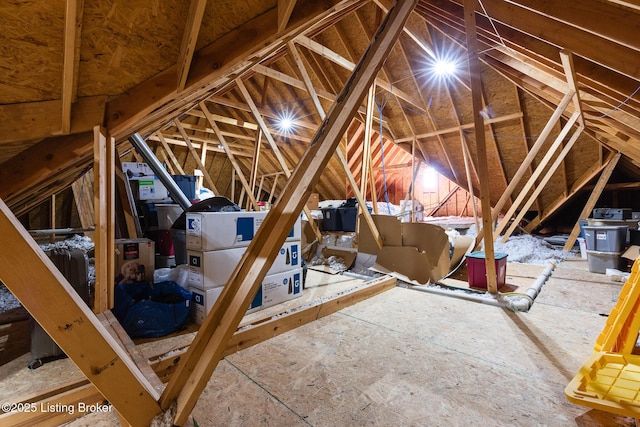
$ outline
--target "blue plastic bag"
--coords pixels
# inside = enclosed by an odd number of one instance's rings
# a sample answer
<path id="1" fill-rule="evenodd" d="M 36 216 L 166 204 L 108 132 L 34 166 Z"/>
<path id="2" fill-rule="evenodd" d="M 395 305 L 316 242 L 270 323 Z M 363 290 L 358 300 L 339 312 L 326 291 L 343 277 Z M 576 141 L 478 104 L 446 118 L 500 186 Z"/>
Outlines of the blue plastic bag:
<path id="1" fill-rule="evenodd" d="M 191 293 L 171 280 L 151 285 L 147 282 L 137 282 L 121 284 L 116 287 L 114 295 L 114 304 L 113 313 L 131 338 L 148 337 L 161 337 L 179 330 L 183 327 L 189 314 L 190 309 Z"/>

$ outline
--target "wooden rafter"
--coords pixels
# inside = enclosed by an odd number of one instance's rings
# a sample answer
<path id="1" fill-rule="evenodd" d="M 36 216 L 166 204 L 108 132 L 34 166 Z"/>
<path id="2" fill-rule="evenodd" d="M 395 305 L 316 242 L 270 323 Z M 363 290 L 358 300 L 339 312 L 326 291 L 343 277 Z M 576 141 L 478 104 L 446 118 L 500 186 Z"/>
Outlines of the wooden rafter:
<path id="1" fill-rule="evenodd" d="M 252 188 L 247 181 L 242 170 L 239 165 L 229 147 L 223 135 L 221 135 L 220 130 L 203 101 L 199 105 L 201 110 L 205 115 L 209 124 L 216 134 L 220 142 L 235 171 L 236 175 L 239 179 L 251 203 L 256 211 L 258 211 L 259 207 Z"/>
<path id="2" fill-rule="evenodd" d="M 295 39 L 296 42 L 350 71 L 354 70 L 355 64 L 337 53 L 317 42 L 305 36 L 299 36 Z M 391 85 L 390 83 L 379 78 L 377 78 L 375 83 L 381 88 L 412 105 L 412 108 L 417 108 L 421 113 L 426 113 L 423 107 L 408 94 Z"/>
<path id="3" fill-rule="evenodd" d="M 155 134 L 158 139 L 161 143 L 166 153 L 172 161 L 174 166 L 179 173 L 179 174 L 184 175 L 185 173 L 182 167 L 175 156 L 175 155 L 169 146 L 162 132 L 158 131 Z"/>
<path id="4" fill-rule="evenodd" d="M 165 409 L 177 399 L 178 411 L 174 423 L 180 425 L 186 421 L 199 395 L 222 356 L 227 343 L 237 327 L 257 288 L 306 202 L 310 189 L 318 179 L 343 135 L 351 119 L 356 112 L 366 91 L 370 86 L 383 61 L 397 39 L 405 22 L 418 0 L 401 2 L 389 12 L 376 37 L 358 65 L 355 72 L 336 103 L 314 137 L 314 142 L 308 149 L 285 189 L 281 193 L 278 202 L 269 212 L 232 277 L 224 288 L 212 311 L 205 320 L 183 360 L 163 393 L 161 404 Z"/>
<path id="5" fill-rule="evenodd" d="M 621 157 L 621 153 L 615 153 L 607 162 L 597 182 L 580 214 L 579 218 L 584 219 L 588 217 L 595 206 L 599 198 Z M 576 222 L 567 240 L 563 249 L 566 250 L 571 250 L 580 231 L 580 227 L 579 222 Z"/>
<path id="6" fill-rule="evenodd" d="M 61 127 L 60 114 L 62 110 L 62 100 L 45 101 L 16 104 L 0 105 L 0 144 L 15 141 L 33 140 L 52 137 L 60 134 Z M 68 133 L 75 134 L 92 131 L 96 123 L 102 123 L 105 111 L 105 98 L 100 96 L 78 98 L 70 107 L 70 129 Z M 92 139 L 88 138 L 86 143 L 90 150 Z M 24 123 L 30 123 L 26 127 Z M 73 138 L 72 134 L 69 138 Z"/>
<path id="7" fill-rule="evenodd" d="M 278 32 L 284 31 L 288 23 L 290 17 L 297 2 L 297 0 L 278 0 L 277 9 L 278 7 Z"/>
<path id="8" fill-rule="evenodd" d="M 113 339 L 66 279 L 33 240 L 1 199 L 0 202 L 0 226 L 5 244 L 0 245 L 0 279 L 101 393 L 131 425 L 149 425 L 152 419 L 160 410 L 157 402 L 159 395 L 120 346 Z M 46 284 L 33 293 L 32 283 Z"/>
<path id="9" fill-rule="evenodd" d="M 74 100 L 75 76 L 79 59 L 76 62 L 76 52 L 80 38 L 80 34 L 82 19 L 83 0 L 66 0 L 65 7 L 65 23 L 64 38 L 62 87 L 61 106 L 62 122 L 61 126 L 62 134 L 68 134 L 71 130 L 71 107 Z"/>
<path id="10" fill-rule="evenodd" d="M 143 135 L 147 129 L 152 130 L 160 128 L 168 116 L 174 117 L 189 109 L 202 99 L 203 95 L 213 88 L 230 82 L 236 76 L 230 77 L 230 73 L 239 73 L 278 49 L 283 38 L 288 39 L 296 36 L 320 20 L 338 13 L 349 13 L 349 5 L 358 4 L 360 0 L 331 0 L 327 2 L 306 2 L 299 4 L 296 10 L 296 20 L 289 23 L 285 33 L 277 34 L 277 9 L 273 8 L 224 35 L 211 44 L 199 50 L 192 61 L 185 88 L 179 96 L 176 90 L 176 66 L 171 67 L 137 86 L 110 102 L 107 107 L 107 126 L 112 134 L 118 140 L 127 136 L 137 129 Z M 211 67 L 212 63 L 222 65 L 218 67 Z M 255 58 L 247 62 L 246 58 Z M 335 9 L 340 4 L 340 11 Z"/>
<path id="11" fill-rule="evenodd" d="M 426 139 L 451 133 L 456 133 L 462 130 L 469 130 L 473 129 L 474 125 L 473 123 L 461 124 L 463 125 L 438 130 L 433 132 L 417 134 L 414 138 L 421 139 Z M 484 119 L 485 126 L 486 125 L 508 121 L 515 120 L 523 117 L 523 113 L 520 112 L 513 113 L 496 117 Z M 396 143 L 408 142 L 412 141 L 414 137 L 410 136 L 396 139 Z"/>
<path id="12" fill-rule="evenodd" d="M 185 24 L 177 65 L 177 80 L 178 78 L 177 89 L 178 92 L 182 91 L 185 87 L 188 75 L 196 45 L 201 24 L 204 13 L 207 0 L 191 0 L 189 10 Z"/>
<path id="13" fill-rule="evenodd" d="M 512 234 L 530 207 L 551 179 L 556 170 L 559 168 L 581 134 L 584 128 L 583 126 L 579 126 L 561 151 L 556 157 L 553 164 L 550 167 L 529 198 L 523 205 L 518 214 L 512 222 L 510 226 L 504 234 L 502 240 L 503 244 Z"/>
<path id="14" fill-rule="evenodd" d="M 184 141 L 187 145 L 188 150 L 196 162 L 197 166 L 201 170 L 209 188 L 215 194 L 219 194 L 218 190 L 215 185 L 208 171 L 202 163 L 202 162 L 196 151 L 194 146 L 191 142 L 190 138 L 187 134 L 181 123 L 178 119 L 174 119 L 174 123 L 179 130 L 182 136 Z"/>
<path id="15" fill-rule="evenodd" d="M 508 221 L 520 207 L 521 204 L 525 199 L 529 192 L 536 184 L 536 180 L 540 177 L 551 160 L 556 156 L 556 152 L 562 144 L 564 139 L 569 133 L 572 127 L 576 122 L 579 116 L 579 113 L 574 113 L 569 120 L 564 126 L 539 163 L 533 173 L 523 187 L 505 215 L 505 219 L 496 226 L 495 233 L 496 237 L 498 235 L 506 228 Z"/>

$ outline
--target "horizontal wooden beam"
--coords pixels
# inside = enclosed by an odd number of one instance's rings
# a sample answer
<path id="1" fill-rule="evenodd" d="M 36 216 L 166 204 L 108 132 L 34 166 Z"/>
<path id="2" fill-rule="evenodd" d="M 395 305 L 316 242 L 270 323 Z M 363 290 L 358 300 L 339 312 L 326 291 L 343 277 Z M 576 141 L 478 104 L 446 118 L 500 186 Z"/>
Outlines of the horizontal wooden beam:
<path id="1" fill-rule="evenodd" d="M 63 100 L 51 100 L 38 102 L 0 105 L 0 144 L 15 141 L 33 140 L 62 135 L 62 123 L 60 118 L 63 105 Z M 71 104 L 70 117 L 70 134 L 76 134 L 91 131 L 94 126 L 102 124 L 104 120 L 106 98 L 104 96 L 83 97 Z M 88 140 L 89 145 L 92 140 Z"/>
<path id="2" fill-rule="evenodd" d="M 393 288 L 397 286 L 397 279 L 390 276 L 384 276 L 363 283 L 339 294 L 325 297 L 267 318 L 259 319 L 251 323 L 241 325 L 230 340 L 224 353 L 224 357 L 295 329 Z M 89 404 L 101 402 L 104 398 L 96 388 L 85 379 L 63 384 L 35 395 L 23 396 L 10 401 L 14 403 L 34 404 L 37 408 L 46 408 L 57 403 L 77 405 L 80 401 Z M 145 363 L 153 370 L 156 376 L 165 382 L 169 380 L 188 348 L 187 344 L 173 349 L 170 353 L 155 354 L 137 361 L 138 366 Z M 47 422 L 51 425 L 60 420 L 69 421 L 79 415 L 61 418 L 54 412 L 45 413 L 13 412 L 0 415 L 0 425 L 28 426 Z M 130 340 L 124 340 L 130 354 L 139 354 L 138 348 L 131 348 Z M 113 323 L 103 316 L 101 322 Z M 106 317 L 112 317 L 109 312 L 105 312 Z"/>
<path id="3" fill-rule="evenodd" d="M 451 133 L 459 133 L 460 130 L 466 130 L 475 128 L 473 123 L 465 124 L 445 129 L 441 129 L 433 132 L 419 134 L 414 136 L 397 139 L 393 142 L 398 143 L 411 142 L 414 138 L 419 139 L 425 139 Z M 523 113 L 521 112 L 514 113 L 494 118 L 484 119 L 484 125 L 487 126 L 491 124 L 523 118 Z"/>
<path id="4" fill-rule="evenodd" d="M 7 204 L 12 205 L 12 199 L 41 185 L 42 181 L 60 179 L 60 174 L 78 164 L 89 166 L 93 155 L 93 131 L 73 135 L 50 138 L 46 139 L 24 151 L 17 156 L 0 165 L 0 196 Z"/>

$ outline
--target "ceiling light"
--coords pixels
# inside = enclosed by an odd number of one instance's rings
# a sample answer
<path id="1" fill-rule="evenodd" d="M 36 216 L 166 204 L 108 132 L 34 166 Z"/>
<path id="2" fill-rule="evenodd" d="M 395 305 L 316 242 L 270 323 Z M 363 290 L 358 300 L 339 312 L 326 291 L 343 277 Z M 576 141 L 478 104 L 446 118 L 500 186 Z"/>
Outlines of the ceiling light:
<path id="1" fill-rule="evenodd" d="M 283 117 L 279 122 L 278 127 L 279 127 L 281 131 L 287 132 L 293 129 L 293 122 L 291 118 L 287 117 Z"/>
<path id="2" fill-rule="evenodd" d="M 293 112 L 289 111 L 284 111 L 279 114 L 277 119 L 275 125 L 278 130 L 283 133 L 293 133 L 295 126 L 295 116 Z"/>
<path id="3" fill-rule="evenodd" d="M 454 75 L 457 69 L 456 63 L 450 60 L 446 59 L 439 59 L 434 62 L 433 67 L 433 71 L 440 77 L 446 77 Z"/>

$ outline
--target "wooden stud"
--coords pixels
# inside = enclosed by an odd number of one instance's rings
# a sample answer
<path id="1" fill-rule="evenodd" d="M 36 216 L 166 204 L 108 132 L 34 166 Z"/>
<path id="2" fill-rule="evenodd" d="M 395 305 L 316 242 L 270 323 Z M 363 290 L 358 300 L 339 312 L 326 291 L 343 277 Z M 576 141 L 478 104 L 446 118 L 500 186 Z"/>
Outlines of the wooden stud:
<path id="1" fill-rule="evenodd" d="M 181 175 L 185 175 L 184 171 L 171 149 L 168 144 L 163 134 L 158 130 L 155 134 L 160 141 L 162 146 L 173 163 L 176 169 Z"/>
<path id="2" fill-rule="evenodd" d="M 120 203 L 122 214 L 126 227 L 126 231 L 127 235 L 122 237 L 136 238 L 142 235 L 142 231 L 141 226 L 137 218 L 137 210 L 128 178 L 123 172 L 120 158 L 117 154 L 115 157 L 115 173 L 117 192 L 120 199 Z"/>
<path id="3" fill-rule="evenodd" d="M 467 55 L 469 63 L 469 71 L 471 86 L 471 94 L 474 116 L 474 123 L 478 162 L 478 170 L 480 182 L 480 195 L 483 227 L 487 236 L 484 246 L 487 281 L 487 291 L 492 294 L 497 294 L 497 281 L 492 234 L 491 229 L 492 219 L 489 180 L 489 176 L 485 138 L 484 120 L 481 114 L 482 106 L 482 88 L 480 64 L 478 57 L 478 45 L 474 10 L 475 0 L 464 0 L 464 12 L 467 46 Z"/>
<path id="4" fill-rule="evenodd" d="M 365 200 L 367 196 L 368 176 L 370 170 L 371 154 L 372 125 L 373 115 L 373 111 L 375 103 L 375 84 L 369 88 L 367 99 L 367 104 L 364 133 L 360 180 L 360 188 Z M 371 186 L 371 199 L 375 199 L 375 188 Z M 375 215 L 378 213 L 375 203 L 373 207 Z"/>
<path id="5" fill-rule="evenodd" d="M 530 223 L 525 227 L 525 231 L 531 232 L 538 227 L 553 215 L 569 200 L 585 188 L 596 177 L 600 174 L 607 164 L 611 157 L 609 159 L 602 162 L 596 162 L 577 179 L 575 181 L 567 194 L 563 194 L 558 197 L 542 212 L 530 221 Z"/>
<path id="6" fill-rule="evenodd" d="M 184 29 L 177 65 L 177 91 L 181 92 L 185 87 L 199 33 L 207 1 L 205 0 L 191 0 L 188 14 Z"/>
<path id="7" fill-rule="evenodd" d="M 274 203 L 273 202 L 276 198 L 275 192 L 276 192 L 278 180 L 280 176 L 281 175 L 277 175 L 273 177 L 273 182 L 269 195 L 269 199 L 270 203 Z"/>
<path id="8" fill-rule="evenodd" d="M 523 205 L 518 214 L 512 222 L 510 227 L 504 234 L 502 240 L 503 244 L 512 234 L 530 207 L 534 202 L 548 183 L 557 169 L 563 164 L 564 160 L 582 132 L 584 127 L 580 126 L 573 134 L 570 139 L 557 156 L 554 162 L 550 167 L 543 178 L 534 190 L 532 194 L 527 201 Z"/>
<path id="9" fill-rule="evenodd" d="M 176 172 L 168 157 L 166 152 L 162 146 L 159 146 L 157 152 L 158 150 L 159 154 L 158 158 L 165 164 L 167 169 L 171 175 L 176 175 Z"/>
<path id="10" fill-rule="evenodd" d="M 243 172 L 230 149 L 223 135 L 222 135 L 218 126 L 214 120 L 204 102 L 199 104 L 201 110 L 205 115 L 206 119 L 218 138 L 219 143 L 222 145 L 225 152 L 233 167 L 236 172 L 236 175 L 239 179 L 250 201 L 256 211 L 258 211 L 259 207 L 256 199 L 253 193 L 253 189 L 246 180 Z"/>
<path id="11" fill-rule="evenodd" d="M 555 155 L 557 150 L 561 146 L 564 139 L 569 133 L 573 125 L 577 120 L 579 116 L 579 112 L 575 112 L 570 119 L 565 125 L 545 154 L 543 158 L 537 166 L 535 170 L 523 187 L 505 215 L 503 221 L 496 226 L 495 235 L 498 236 L 506 227 L 509 220 L 520 206 L 529 192 L 535 185 L 537 180 L 541 175 L 545 168 Z"/>
<path id="12" fill-rule="evenodd" d="M 100 392 L 131 425 L 148 425 L 160 409 L 157 402 L 159 396 L 127 355 L 112 338 L 66 279 L 33 240 L 12 213 L 4 202 L 0 199 L 0 227 L 3 233 L 3 243 L 0 247 L 0 279 Z M 33 283 L 43 284 L 37 292 L 33 292 Z"/>
<path id="13" fill-rule="evenodd" d="M 107 263 L 109 246 L 108 237 L 108 207 L 106 202 L 101 199 L 107 195 L 107 182 L 109 178 L 107 174 L 107 137 L 103 130 L 98 126 L 94 128 L 94 188 L 95 232 L 93 237 L 95 248 L 95 257 L 96 261 L 95 270 L 95 293 L 94 312 L 99 313 L 109 309 L 109 287 L 113 285 L 109 281 L 108 269 L 113 266 Z"/>
<path id="14" fill-rule="evenodd" d="M 116 266 L 115 241 L 115 201 L 116 183 L 115 185 L 116 156 L 115 140 L 107 132 L 105 144 L 106 176 L 105 175 L 106 187 L 105 186 L 106 193 L 101 197 L 106 205 L 106 229 L 103 237 L 106 239 L 106 256 L 101 260 L 107 264 L 107 294 L 106 296 L 107 308 L 114 308 L 115 264 Z M 100 223 L 96 222 L 97 226 Z"/>
<path id="15" fill-rule="evenodd" d="M 382 64 L 399 36 L 406 21 L 418 0 L 398 2 L 389 12 L 335 104 L 313 138 L 312 142 L 281 194 L 277 203 L 272 207 L 219 298 L 201 326 L 185 357 L 167 386 L 161 400 L 162 408 L 168 408 L 176 399 L 178 404 L 177 414 L 174 423 L 180 425 L 184 423 L 223 354 L 225 348 L 277 253 L 306 202 L 312 188 L 319 178 L 345 132 Z"/>
<path id="16" fill-rule="evenodd" d="M 187 145 L 188 149 L 192 156 L 196 161 L 196 163 L 203 174 L 204 178 L 205 179 L 210 190 L 214 192 L 214 194 L 220 194 L 208 172 L 199 157 L 190 139 L 182 125 L 179 119 L 173 119 L 174 123 L 178 129 Z"/>
<path id="17" fill-rule="evenodd" d="M 613 172 L 621 157 L 621 153 L 615 153 L 606 164 L 606 166 L 602 172 L 589 198 L 585 204 L 580 214 L 579 218 L 584 219 L 588 217 L 595 206 L 600 196 Z M 563 249 L 566 250 L 571 250 L 580 231 L 580 226 L 578 221 L 574 226 Z"/>
<path id="18" fill-rule="evenodd" d="M 259 164 L 262 142 L 262 132 L 263 131 L 259 130 L 256 142 L 254 147 L 254 151 L 252 159 L 252 163 L 250 180 L 249 184 L 252 192 L 255 193 L 256 181 L 259 168 Z M 259 194 L 254 196 L 259 197 Z"/>
<path id="19" fill-rule="evenodd" d="M 78 15 L 78 11 L 82 11 L 82 0 L 78 5 L 78 0 L 66 0 L 65 5 L 63 61 L 62 92 L 61 100 L 62 122 L 61 129 L 63 134 L 68 134 L 71 129 L 71 107 L 73 102 L 74 90 L 74 78 L 77 67 L 76 60 L 76 49 L 78 45 L 82 20 Z"/>
<path id="20" fill-rule="evenodd" d="M 87 229 L 94 227 L 95 223 L 94 202 L 92 187 L 93 189 L 93 169 L 92 169 L 72 183 L 72 187 L 75 203 L 82 228 Z"/>
<path id="21" fill-rule="evenodd" d="M 297 2 L 297 0 L 278 0 L 277 8 L 278 10 L 278 31 L 279 33 L 284 31 L 286 27 L 290 17 Z"/>
<path id="22" fill-rule="evenodd" d="M 336 157 L 340 163 L 345 173 L 347 179 L 351 187 L 358 202 L 359 209 L 372 233 L 372 235 L 378 246 L 381 249 L 383 245 L 381 236 L 366 206 L 366 197 L 361 193 L 353 176 L 341 148 L 338 146 L 335 152 Z M 307 90 L 311 96 L 315 107 L 322 120 L 326 119 L 326 114 L 317 94 L 302 60 L 293 42 L 289 42 L 288 48 L 295 60 L 298 70 L 302 76 Z M 375 95 L 375 85 L 372 85 L 369 92 L 369 96 Z M 366 186 L 362 187 L 366 196 Z M 373 194 L 375 187 L 372 187 Z M 368 99 L 372 103 L 373 99 Z"/>
<path id="23" fill-rule="evenodd" d="M 525 158 L 521 163 L 516 173 L 511 179 L 507 187 L 494 207 L 491 220 L 492 223 L 496 221 L 504 206 L 511 197 L 511 195 L 526 173 L 529 167 L 546 141 L 547 138 L 562 115 L 567 106 L 571 101 L 574 93 L 570 91 L 565 95 L 541 132 Z M 478 230 L 475 247 L 479 247 L 480 243 L 484 238 L 484 227 Z"/>
<path id="24" fill-rule="evenodd" d="M 464 131 L 461 128 L 460 134 L 463 156 L 465 171 L 467 179 L 468 185 L 468 192 L 471 199 L 475 201 L 475 198 L 473 186 L 473 182 L 471 172 L 469 165 L 471 156 L 470 151 L 467 144 L 466 144 Z M 473 213 L 476 230 L 480 230 L 480 225 L 478 219 L 478 214 L 475 203 L 473 203 L 472 206 Z M 454 194 L 450 192 L 450 195 Z"/>

